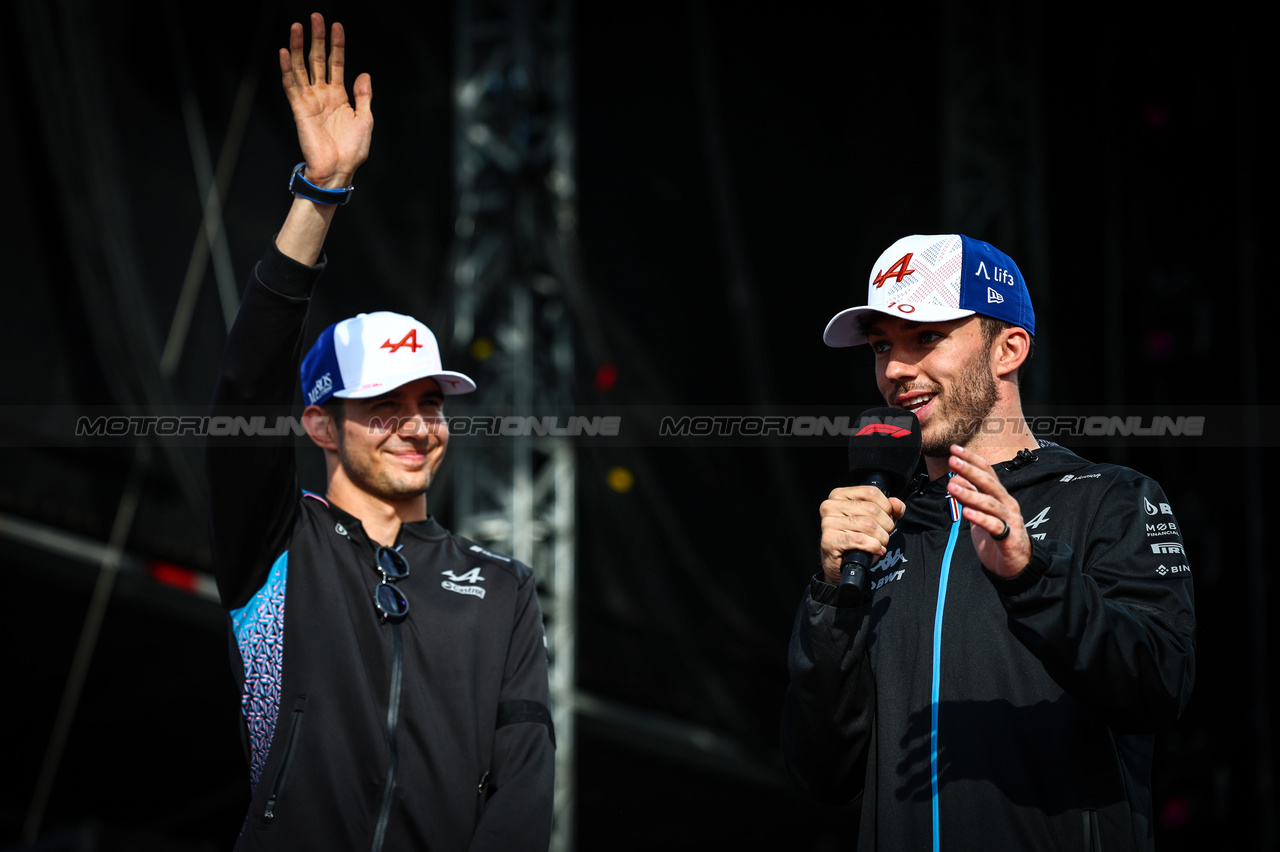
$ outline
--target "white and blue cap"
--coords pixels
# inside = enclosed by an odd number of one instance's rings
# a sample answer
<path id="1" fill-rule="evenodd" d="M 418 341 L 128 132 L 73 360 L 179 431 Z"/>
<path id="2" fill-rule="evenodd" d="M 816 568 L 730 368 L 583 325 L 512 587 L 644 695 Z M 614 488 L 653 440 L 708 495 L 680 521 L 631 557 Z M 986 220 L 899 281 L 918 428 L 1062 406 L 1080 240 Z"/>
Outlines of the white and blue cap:
<path id="1" fill-rule="evenodd" d="M 1034 335 L 1034 311 L 1023 276 L 1012 259 L 988 243 L 962 235 L 914 235 L 900 239 L 883 252 L 869 275 L 867 304 L 843 310 L 829 321 L 823 335 L 824 342 L 831 347 L 845 347 L 867 343 L 857 319 L 870 311 L 919 322 L 939 322 L 980 314 L 1006 321 Z"/>
<path id="2" fill-rule="evenodd" d="M 321 405 L 333 398 L 367 398 L 391 391 L 407 383 L 428 377 L 436 380 L 445 395 L 469 393 L 476 389 L 474 381 L 464 374 L 443 369 L 436 337 L 426 325 L 409 316 L 390 312 L 361 313 L 334 324 L 324 330 L 303 360 L 300 373 L 304 400 L 309 405 Z"/>

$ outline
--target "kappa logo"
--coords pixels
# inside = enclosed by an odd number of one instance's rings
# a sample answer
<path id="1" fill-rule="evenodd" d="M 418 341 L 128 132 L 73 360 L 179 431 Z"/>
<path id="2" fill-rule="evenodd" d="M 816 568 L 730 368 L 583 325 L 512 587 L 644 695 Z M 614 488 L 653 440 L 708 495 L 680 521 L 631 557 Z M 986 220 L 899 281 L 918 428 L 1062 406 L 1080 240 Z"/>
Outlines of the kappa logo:
<path id="1" fill-rule="evenodd" d="M 398 343 L 392 344 L 389 338 L 378 348 L 385 348 L 390 349 L 393 354 L 401 348 L 405 347 L 409 347 L 412 353 L 416 353 L 417 349 L 424 345 L 417 342 L 416 329 L 411 329 Z"/>
<path id="2" fill-rule="evenodd" d="M 441 582 L 442 588 L 464 595 L 474 596 L 483 599 L 486 593 L 485 588 L 473 584 L 486 580 L 481 574 L 481 568 L 477 566 L 459 576 L 451 570 L 441 571 L 442 576 L 450 578 Z M 472 585 L 458 585 L 462 582 L 466 582 Z"/>
<path id="3" fill-rule="evenodd" d="M 1160 503 L 1158 509 L 1156 505 L 1151 503 L 1148 499 L 1144 497 L 1144 509 L 1148 515 L 1166 514 L 1173 515 L 1170 505 L 1166 503 Z"/>
<path id="4" fill-rule="evenodd" d="M 994 303 L 996 304 L 1003 303 L 1004 297 L 992 287 L 987 287 L 987 302 L 990 304 Z"/>
<path id="5" fill-rule="evenodd" d="M 908 561 L 900 547 L 892 552 L 888 552 L 870 568 L 871 572 L 875 572 L 881 570 L 887 570 L 892 568 L 900 562 L 904 563 Z"/>
<path id="6" fill-rule="evenodd" d="M 886 270 L 879 272 L 876 277 L 871 283 L 879 290 L 889 277 L 895 278 L 896 283 L 901 283 L 904 277 L 915 273 L 915 270 L 908 267 L 914 254 L 909 252 L 893 264 Z"/>
<path id="7" fill-rule="evenodd" d="M 1152 553 L 1163 554 L 1185 554 L 1182 544 L 1175 542 L 1158 542 L 1151 544 Z"/>

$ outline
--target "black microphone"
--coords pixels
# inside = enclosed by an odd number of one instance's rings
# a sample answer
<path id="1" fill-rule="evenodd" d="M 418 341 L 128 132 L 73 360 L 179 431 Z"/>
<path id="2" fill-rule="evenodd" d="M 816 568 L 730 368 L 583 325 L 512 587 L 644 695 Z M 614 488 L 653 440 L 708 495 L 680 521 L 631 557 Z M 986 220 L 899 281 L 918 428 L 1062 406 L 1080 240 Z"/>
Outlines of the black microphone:
<path id="1" fill-rule="evenodd" d="M 851 480 L 855 485 L 875 485 L 887 496 L 898 496 L 903 492 L 917 465 L 921 451 L 921 432 L 918 420 L 912 412 L 904 409 L 884 407 L 865 410 L 858 419 L 859 429 L 849 440 L 848 460 Z M 860 603 L 865 593 L 872 554 L 851 549 L 843 554 L 838 600 L 841 605 L 854 605 Z"/>

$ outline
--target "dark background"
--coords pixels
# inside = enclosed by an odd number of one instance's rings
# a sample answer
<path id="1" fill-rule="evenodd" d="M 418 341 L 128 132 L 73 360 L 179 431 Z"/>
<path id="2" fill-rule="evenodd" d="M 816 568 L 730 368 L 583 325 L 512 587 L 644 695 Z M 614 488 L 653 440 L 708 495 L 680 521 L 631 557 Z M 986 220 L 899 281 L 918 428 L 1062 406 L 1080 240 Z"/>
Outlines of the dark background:
<path id="1" fill-rule="evenodd" d="M 1262 527 L 1278 506 L 1261 475 L 1274 382 L 1261 357 L 1276 182 L 1265 123 L 1275 88 L 1270 36 L 1232 2 L 1181 15 L 1153 4 L 1102 13 L 1042 4 L 578 3 L 574 13 L 580 237 L 585 280 L 619 380 L 605 393 L 593 384 L 599 363 L 579 358 L 581 401 L 622 406 L 798 405 L 847 414 L 877 403 L 868 353 L 823 347 L 820 330 L 835 311 L 860 302 L 867 269 L 887 244 L 908 233 L 953 233 L 944 156 L 956 83 L 945 41 L 961 32 L 973 61 L 1011 65 L 1033 94 L 1029 113 L 987 107 L 992 137 L 1026 138 L 1041 183 L 1009 187 L 1014 202 L 988 238 L 1022 261 L 1038 311 L 1037 352 L 1026 373 L 1025 400 L 1084 413 L 1115 405 L 1182 415 L 1214 410 L 1232 426 L 1217 440 L 1093 442 L 1082 454 L 1133 466 L 1160 479 L 1179 517 L 1195 574 L 1200 627 L 1196 691 L 1178 728 L 1158 738 L 1155 791 L 1161 849 L 1267 849 L 1275 838 L 1268 779 L 1274 756 L 1266 663 L 1278 650 L 1266 616 L 1278 601 Z M 202 213 L 181 106 L 186 73 L 216 161 L 241 81 L 257 76 L 245 139 L 223 203 L 234 276 L 249 270 L 287 211 L 286 175 L 299 156 L 273 53 L 309 8 L 281 3 L 159 7 L 125 2 L 7 3 L 0 158 L 7 164 L 0 513 L 87 542 L 106 542 L 134 453 L 42 435 L 43 414 L 58 407 L 162 402 L 200 407 L 209 398 L 225 333 L 211 273 L 204 283 L 185 353 L 171 379 L 155 370 Z M 749 846 L 776 837 L 775 849 L 839 849 L 857 818 L 802 802 L 781 777 L 776 735 L 791 618 L 814 560 L 817 503 L 844 479 L 844 448 L 774 447 L 585 447 L 579 452 L 579 688 L 733 745 L 736 757 L 719 759 L 588 716 L 578 729 L 578 848 Z M 154 581 L 156 560 L 199 571 L 209 567 L 197 451 L 154 451 L 117 583 L 43 823 L 42 849 L 229 849 L 249 794 L 222 613 L 216 605 Z M 321 10 L 347 25 L 349 69 L 373 74 L 376 137 L 353 204 L 338 213 L 311 330 L 360 310 L 395 309 L 437 321 L 448 296 L 452 35 L 450 4 L 339 3 Z M 0 535 L 6 686 L 0 797 L 0 848 L 16 848 L 96 575 L 92 565 L 10 534 Z M 636 473 L 635 489 L 619 494 L 604 479 L 619 464 Z M 744 283 L 753 303 L 746 313 L 729 305 Z M 466 341 L 453 341 L 454 362 L 466 369 Z M 971 23 L 960 31 L 946 23 L 959 8 Z"/>

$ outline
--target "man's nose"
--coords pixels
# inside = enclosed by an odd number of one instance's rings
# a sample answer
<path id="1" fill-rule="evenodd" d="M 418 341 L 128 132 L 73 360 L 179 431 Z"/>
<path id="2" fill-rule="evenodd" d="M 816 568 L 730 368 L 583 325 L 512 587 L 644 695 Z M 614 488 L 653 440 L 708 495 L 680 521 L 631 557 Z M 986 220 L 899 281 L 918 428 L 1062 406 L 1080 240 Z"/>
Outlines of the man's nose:
<path id="1" fill-rule="evenodd" d="M 425 437 L 430 434 L 438 434 L 444 427 L 443 418 L 436 409 L 419 409 L 400 417 L 398 432 L 403 436 L 410 437 Z"/>
<path id="2" fill-rule="evenodd" d="M 915 377 L 917 370 L 915 362 L 904 358 L 901 353 L 896 350 L 891 352 L 885 363 L 885 377 L 891 382 L 897 384 Z"/>

